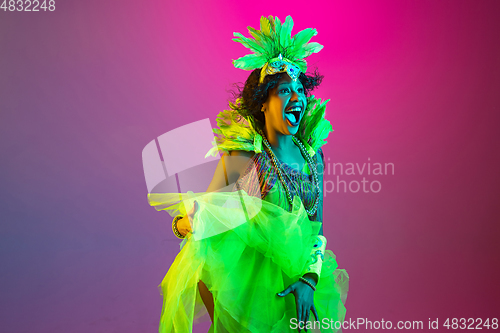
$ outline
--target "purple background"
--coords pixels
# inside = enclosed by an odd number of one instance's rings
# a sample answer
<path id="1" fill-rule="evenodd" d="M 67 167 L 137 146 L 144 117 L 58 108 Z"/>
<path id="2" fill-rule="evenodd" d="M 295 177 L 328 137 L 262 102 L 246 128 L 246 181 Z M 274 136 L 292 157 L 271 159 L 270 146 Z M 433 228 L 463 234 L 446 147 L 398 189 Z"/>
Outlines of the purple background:
<path id="1" fill-rule="evenodd" d="M 380 193 L 330 193 L 326 196 L 325 233 L 341 267 L 347 270 L 351 278 L 346 317 L 374 320 L 419 320 L 455 318 L 497 318 L 500 309 L 499 266 L 500 178 L 499 174 L 500 112 L 500 4 L 496 1 L 319 1 L 307 6 L 308 2 L 162 1 L 56 1 L 55 12 L 0 12 L 0 212 L 0 289 L 1 332 L 156 332 L 162 303 L 157 288 L 177 252 L 179 244 L 170 229 L 171 217 L 148 206 L 141 157 L 142 147 L 158 136 L 175 128 L 207 117 L 212 120 L 227 104 L 232 83 L 244 81 L 249 73 L 232 67 L 231 60 L 246 54 L 246 48 L 231 41 L 233 30 L 248 36 L 246 26 L 258 27 L 260 15 L 292 16 L 296 23 L 293 33 L 315 26 L 320 34 L 312 39 L 326 47 L 309 58 L 310 69 L 316 66 L 326 78 L 315 96 L 331 99 L 326 113 L 334 128 L 324 152 L 330 163 L 394 163 L 395 175 L 365 176 L 370 181 L 377 180 L 383 185 Z M 343 181 L 361 180 L 363 176 L 342 176 Z M 325 180 L 336 181 L 336 175 L 325 175 Z"/>

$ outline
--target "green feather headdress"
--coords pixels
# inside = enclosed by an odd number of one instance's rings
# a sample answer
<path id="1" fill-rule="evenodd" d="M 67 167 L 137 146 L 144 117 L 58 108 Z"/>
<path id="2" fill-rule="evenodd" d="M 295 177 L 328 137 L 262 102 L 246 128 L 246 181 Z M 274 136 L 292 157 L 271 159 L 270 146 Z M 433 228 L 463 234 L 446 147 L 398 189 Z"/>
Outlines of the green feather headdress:
<path id="1" fill-rule="evenodd" d="M 296 80 L 299 76 L 301 72 L 305 73 L 307 69 L 306 57 L 321 50 L 323 46 L 315 42 L 309 42 L 311 38 L 317 34 L 316 29 L 308 28 L 301 31 L 292 38 L 291 33 L 293 26 L 293 19 L 288 15 L 283 25 L 278 17 L 273 18 L 272 16 L 266 17 L 262 16 L 260 22 L 260 31 L 248 26 L 248 31 L 254 38 L 246 38 L 242 34 L 235 32 L 234 36 L 239 37 L 232 40 L 242 44 L 254 52 L 232 61 L 236 68 L 247 70 L 253 70 L 262 67 L 260 79 L 261 84 L 265 76 L 283 72 L 287 72 L 292 79 Z"/>

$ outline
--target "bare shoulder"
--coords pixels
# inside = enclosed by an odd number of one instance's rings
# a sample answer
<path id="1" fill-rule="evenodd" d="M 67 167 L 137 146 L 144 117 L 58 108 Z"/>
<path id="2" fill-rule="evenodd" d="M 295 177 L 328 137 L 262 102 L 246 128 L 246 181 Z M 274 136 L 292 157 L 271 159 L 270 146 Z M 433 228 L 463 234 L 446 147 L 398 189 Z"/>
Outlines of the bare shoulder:
<path id="1" fill-rule="evenodd" d="M 239 150 L 235 150 L 228 153 L 224 153 L 217 166 L 215 173 L 211 182 L 206 192 L 216 191 L 227 186 L 232 183 L 236 182 L 239 177 L 244 173 L 249 164 L 251 159 L 255 153 L 246 151 Z"/>
<path id="2" fill-rule="evenodd" d="M 226 155 L 225 158 L 226 167 L 230 172 L 234 174 L 238 174 L 238 176 L 243 173 L 249 162 L 255 154 L 254 152 L 239 150 L 234 150 L 229 152 L 229 155 Z"/>
<path id="3" fill-rule="evenodd" d="M 241 157 L 252 158 L 255 154 L 255 153 L 251 151 L 237 150 L 232 150 L 234 151 L 230 151 L 229 154 L 231 156 L 237 156 Z"/>
<path id="4" fill-rule="evenodd" d="M 229 154 L 224 154 L 222 159 L 223 159 L 222 163 L 224 163 L 224 168 L 226 172 L 229 182 L 235 182 L 245 171 L 250 161 L 254 154 L 255 153 L 251 152 L 240 150 L 229 151 Z"/>

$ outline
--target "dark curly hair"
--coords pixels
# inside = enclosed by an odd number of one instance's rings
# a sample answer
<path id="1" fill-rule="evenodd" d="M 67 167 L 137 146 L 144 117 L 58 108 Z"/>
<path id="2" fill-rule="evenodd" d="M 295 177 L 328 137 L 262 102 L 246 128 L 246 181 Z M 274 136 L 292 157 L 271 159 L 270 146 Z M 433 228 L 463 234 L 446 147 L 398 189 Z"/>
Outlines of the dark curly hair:
<path id="1" fill-rule="evenodd" d="M 231 103 L 232 108 L 236 110 L 241 115 L 251 121 L 256 128 L 263 129 L 265 124 L 265 119 L 264 115 L 261 111 L 262 106 L 266 101 L 268 99 L 269 91 L 274 88 L 285 73 L 279 73 L 272 75 L 267 75 L 264 79 L 263 83 L 259 85 L 260 75 L 261 69 L 254 69 L 244 84 L 243 88 L 237 85 L 238 93 L 233 93 L 233 97 L 242 99 L 239 105 L 235 103 Z M 305 96 L 308 97 L 310 92 L 320 85 L 324 76 L 320 75 L 316 69 L 312 74 L 300 73 L 299 78 L 304 88 Z"/>

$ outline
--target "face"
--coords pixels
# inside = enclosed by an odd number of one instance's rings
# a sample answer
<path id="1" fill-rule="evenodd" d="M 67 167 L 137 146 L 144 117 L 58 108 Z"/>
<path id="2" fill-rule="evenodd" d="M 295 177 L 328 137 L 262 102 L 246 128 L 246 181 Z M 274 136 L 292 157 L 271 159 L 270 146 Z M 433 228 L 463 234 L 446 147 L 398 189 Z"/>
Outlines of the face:
<path id="1" fill-rule="evenodd" d="M 263 105 L 266 124 L 266 129 L 275 131 L 285 135 L 293 135 L 297 133 L 300 122 L 305 112 L 307 104 L 304 88 L 300 80 L 294 81 L 285 73 L 278 83 L 278 85 L 269 91 L 269 95 L 267 100 Z"/>

